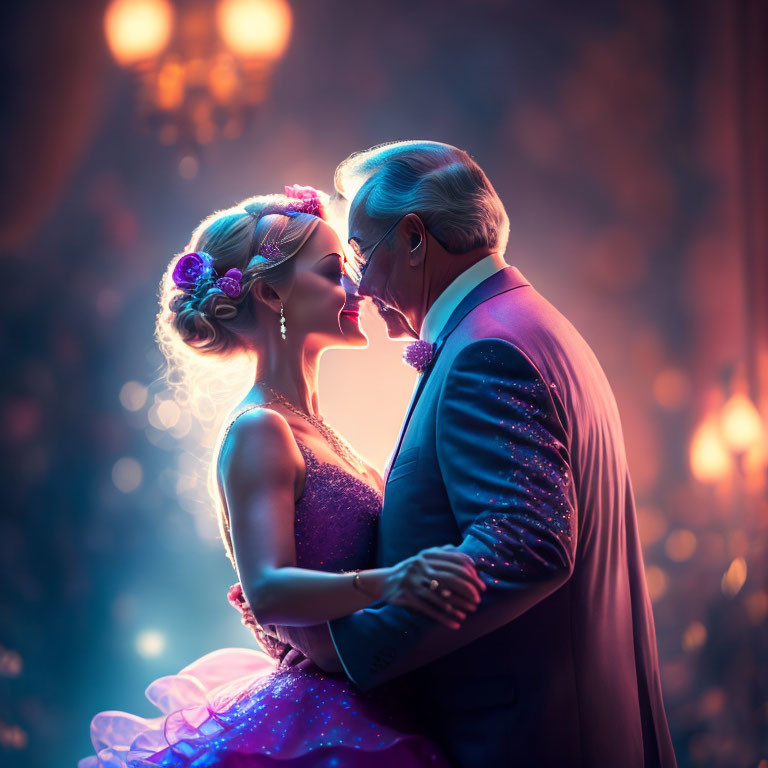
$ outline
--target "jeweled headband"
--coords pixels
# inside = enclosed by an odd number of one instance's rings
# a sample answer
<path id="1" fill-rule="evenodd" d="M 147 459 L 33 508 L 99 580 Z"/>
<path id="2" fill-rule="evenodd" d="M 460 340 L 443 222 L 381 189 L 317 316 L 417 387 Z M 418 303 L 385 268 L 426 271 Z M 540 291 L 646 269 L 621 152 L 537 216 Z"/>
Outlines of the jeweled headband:
<path id="1" fill-rule="evenodd" d="M 175 267 L 172 276 L 176 286 L 185 291 L 193 291 L 201 279 L 216 276 L 211 255 L 204 251 L 187 253 L 180 258 Z M 296 200 L 298 202 L 289 202 L 284 209 L 274 212 L 289 216 L 306 213 L 325 219 L 325 212 L 317 190 L 311 187 L 304 187 L 296 184 L 284 187 L 285 195 Z M 230 298 L 237 298 L 241 292 L 242 271 L 236 268 L 231 268 L 222 276 L 217 276 L 214 284 Z M 282 255 L 276 241 L 266 241 L 258 254 L 254 254 L 249 262 L 248 267 L 265 262 L 277 263 Z M 256 230 L 254 227 L 254 239 Z"/>

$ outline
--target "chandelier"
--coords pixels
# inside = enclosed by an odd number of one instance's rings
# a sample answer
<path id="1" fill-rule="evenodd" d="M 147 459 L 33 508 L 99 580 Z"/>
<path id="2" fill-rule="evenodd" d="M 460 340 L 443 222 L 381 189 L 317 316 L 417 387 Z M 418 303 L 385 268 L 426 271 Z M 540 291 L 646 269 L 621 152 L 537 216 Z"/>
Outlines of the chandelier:
<path id="1" fill-rule="evenodd" d="M 167 0 L 111 0 L 105 12 L 104 25 L 109 48 L 118 64 L 133 71 L 138 78 L 140 111 L 164 145 L 180 144 L 194 156 L 195 149 L 218 138 L 233 139 L 241 135 L 248 112 L 265 100 L 271 69 L 285 51 L 291 34 L 292 16 L 287 0 L 220 0 L 216 3 L 197 0 L 182 0 L 174 4 Z"/>

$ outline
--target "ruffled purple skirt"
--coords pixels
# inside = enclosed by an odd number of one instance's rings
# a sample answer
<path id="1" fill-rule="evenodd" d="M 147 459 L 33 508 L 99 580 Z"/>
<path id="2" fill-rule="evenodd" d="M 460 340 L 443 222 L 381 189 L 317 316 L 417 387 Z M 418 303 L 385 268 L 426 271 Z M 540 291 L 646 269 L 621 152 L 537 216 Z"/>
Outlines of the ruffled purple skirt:
<path id="1" fill-rule="evenodd" d="M 252 768 L 256 767 L 315 768 L 415 768 L 423 766 L 447 768 L 451 765 L 433 741 L 421 733 L 410 732 L 397 713 L 394 702 L 357 690 L 348 680 L 325 674 L 307 659 L 292 667 L 283 666 L 261 651 L 245 648 L 223 648 L 202 656 L 177 674 L 158 678 L 147 687 L 146 697 L 163 713 L 155 718 L 143 718 L 126 712 L 108 711 L 98 713 L 91 722 L 91 738 L 96 754 L 79 760 L 78 768 L 132 768 L 162 766 L 193 768 Z"/>

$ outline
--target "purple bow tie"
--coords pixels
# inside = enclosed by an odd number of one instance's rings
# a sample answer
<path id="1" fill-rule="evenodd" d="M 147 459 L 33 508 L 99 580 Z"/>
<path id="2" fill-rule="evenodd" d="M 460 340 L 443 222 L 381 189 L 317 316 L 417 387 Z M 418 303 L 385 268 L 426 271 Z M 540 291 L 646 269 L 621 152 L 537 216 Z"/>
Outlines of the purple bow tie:
<path id="1" fill-rule="evenodd" d="M 405 346 L 403 352 L 403 361 L 407 364 L 413 367 L 421 374 L 430 364 L 434 356 L 435 348 L 435 344 L 422 340 L 417 340 Z"/>

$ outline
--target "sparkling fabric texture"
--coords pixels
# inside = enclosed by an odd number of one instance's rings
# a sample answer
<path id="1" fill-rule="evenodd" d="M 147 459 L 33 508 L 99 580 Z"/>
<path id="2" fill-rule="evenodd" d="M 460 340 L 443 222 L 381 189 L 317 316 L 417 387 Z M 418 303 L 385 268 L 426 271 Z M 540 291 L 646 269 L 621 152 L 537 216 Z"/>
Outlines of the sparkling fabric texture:
<path id="1" fill-rule="evenodd" d="M 405 346 L 403 352 L 403 360 L 406 364 L 412 366 L 421 374 L 430 365 L 435 353 L 435 344 L 422 340 L 417 340 Z"/>
<path id="2" fill-rule="evenodd" d="M 177 673 L 152 681 L 145 695 L 163 714 L 147 719 L 126 712 L 110 711 L 98 713 L 91 722 L 91 737 L 96 754 L 80 760 L 77 768 L 136 768 L 149 766 L 250 768 L 260 766 L 299 768 L 369 768 L 433 766 L 443 768 L 451 766 L 433 742 L 409 727 L 390 692 L 363 693 L 344 677 L 327 675 L 307 659 L 292 667 L 281 666 L 276 657 L 279 649 L 271 648 L 271 655 L 251 648 L 223 648 L 201 657 Z M 332 572 L 370 567 L 374 564 L 377 524 L 382 501 L 378 491 L 335 465 L 320 461 L 309 448 L 298 442 L 306 463 L 305 489 L 296 505 L 295 527 L 297 566 Z M 260 641 L 260 627 L 243 621 Z"/>
<path id="3" fill-rule="evenodd" d="M 475 476 L 468 473 L 462 494 L 456 494 L 456 502 L 473 511 L 471 525 L 463 531 L 485 546 L 476 550 L 477 566 L 497 580 L 511 583 L 545 581 L 555 574 L 569 572 L 575 555 L 575 528 L 573 481 L 567 447 L 567 437 L 556 416 L 548 386 L 542 379 L 525 376 L 510 360 L 502 343 L 475 344 L 469 351 L 464 365 L 458 365 L 448 386 L 452 396 L 445 398 L 442 412 L 444 441 L 456 444 L 481 433 L 485 438 L 474 445 L 476 455 L 487 456 L 487 467 L 499 467 L 492 477 L 486 470 Z M 457 473 L 465 473 L 464 468 L 456 465 L 457 452 L 445 452 L 444 465 Z M 483 411 L 470 409 L 474 392 L 483 392 Z"/>
<path id="4" fill-rule="evenodd" d="M 373 488 L 335 465 L 319 461 L 311 450 L 297 441 L 308 468 L 304 491 L 296 506 L 295 531 L 297 565 L 305 568 L 335 572 L 375 566 L 377 522 L 382 503 L 381 495 Z"/>

